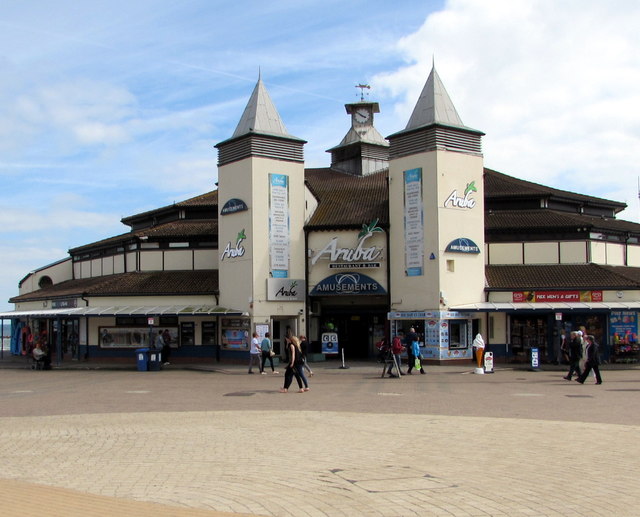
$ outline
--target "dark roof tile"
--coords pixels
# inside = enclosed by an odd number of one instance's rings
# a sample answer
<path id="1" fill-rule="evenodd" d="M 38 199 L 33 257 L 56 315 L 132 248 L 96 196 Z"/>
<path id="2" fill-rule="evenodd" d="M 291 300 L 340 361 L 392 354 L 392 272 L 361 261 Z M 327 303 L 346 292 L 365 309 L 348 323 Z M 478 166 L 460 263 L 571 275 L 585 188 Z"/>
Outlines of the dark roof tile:
<path id="1" fill-rule="evenodd" d="M 67 297 L 94 296 L 169 296 L 192 295 L 214 295 L 218 293 L 218 270 L 198 270 L 196 271 L 161 271 L 124 273 L 98 277 L 65 281 L 39 290 L 12 298 L 10 303 Z"/>
<path id="2" fill-rule="evenodd" d="M 620 232 L 624 233 L 629 232 L 640 233 L 640 224 L 613 218 L 606 218 L 548 209 L 530 210 L 493 210 L 485 213 L 485 230 L 487 234 L 494 232 L 514 232 L 529 231 L 537 229 L 547 231 L 557 230 L 562 231 L 584 229 L 589 231 Z"/>
<path id="3" fill-rule="evenodd" d="M 488 265 L 485 269 L 488 291 L 549 289 L 547 290 L 576 289 L 580 290 L 603 289 L 635 289 L 640 288 L 640 268 L 617 266 L 606 266 L 595 264 L 554 264 L 550 265 Z"/>
<path id="4" fill-rule="evenodd" d="M 306 169 L 305 176 L 309 188 L 319 201 L 319 205 L 306 227 L 312 229 L 359 227 L 363 224 L 378 219 L 378 224 L 382 227 L 388 227 L 388 190 L 387 186 L 388 170 L 365 176 L 355 176 L 336 171 L 329 168 L 321 169 Z"/>

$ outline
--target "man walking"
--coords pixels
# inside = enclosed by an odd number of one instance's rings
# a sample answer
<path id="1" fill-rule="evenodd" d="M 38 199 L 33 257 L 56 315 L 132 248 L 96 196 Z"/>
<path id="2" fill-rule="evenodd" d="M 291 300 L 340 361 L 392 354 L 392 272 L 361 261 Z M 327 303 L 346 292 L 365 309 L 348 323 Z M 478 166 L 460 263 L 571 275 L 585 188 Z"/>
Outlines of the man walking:
<path id="1" fill-rule="evenodd" d="M 569 345 L 569 359 L 570 365 L 569 370 L 567 375 L 563 378 L 570 381 L 574 372 L 575 372 L 578 377 L 581 375 L 579 363 L 582 355 L 582 341 L 577 331 L 571 331 L 570 336 L 571 339 Z"/>
<path id="2" fill-rule="evenodd" d="M 596 379 L 596 385 L 602 384 L 602 379 L 599 370 L 599 348 L 593 335 L 588 335 L 586 338 L 586 358 L 585 369 L 579 377 L 575 379 L 579 383 L 583 384 L 592 369 L 593 369 Z"/>

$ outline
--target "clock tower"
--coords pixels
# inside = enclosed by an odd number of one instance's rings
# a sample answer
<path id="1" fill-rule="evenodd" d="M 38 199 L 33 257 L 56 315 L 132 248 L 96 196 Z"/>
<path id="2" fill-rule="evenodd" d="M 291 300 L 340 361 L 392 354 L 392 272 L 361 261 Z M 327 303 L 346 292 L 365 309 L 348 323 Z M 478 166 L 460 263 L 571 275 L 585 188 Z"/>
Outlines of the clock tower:
<path id="1" fill-rule="evenodd" d="M 358 176 L 364 176 L 388 168 L 389 144 L 385 139 L 373 126 L 374 114 L 380 112 L 378 102 L 369 102 L 362 99 L 358 102 L 345 105 L 347 114 L 351 115 L 351 127 L 339 145 L 327 150 L 331 155 L 331 168 L 339 171 Z"/>

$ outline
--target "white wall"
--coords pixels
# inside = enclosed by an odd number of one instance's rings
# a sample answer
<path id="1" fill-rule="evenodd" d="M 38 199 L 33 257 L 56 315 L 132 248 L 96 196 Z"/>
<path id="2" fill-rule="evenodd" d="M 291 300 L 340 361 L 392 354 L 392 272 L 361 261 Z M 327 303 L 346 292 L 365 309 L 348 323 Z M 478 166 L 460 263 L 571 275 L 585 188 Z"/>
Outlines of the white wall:
<path id="1" fill-rule="evenodd" d="M 19 289 L 19 293 L 20 295 L 29 293 L 40 289 L 39 284 L 40 280 L 45 276 L 50 278 L 54 285 L 64 281 L 72 279 L 72 272 L 73 268 L 71 258 L 49 265 L 37 271 L 29 274 L 22 283 Z"/>
<path id="2" fill-rule="evenodd" d="M 182 249 L 180 250 L 168 250 L 164 251 L 164 270 L 193 270 L 193 254 L 191 250 L 187 249 Z"/>
<path id="3" fill-rule="evenodd" d="M 532 242 L 524 244 L 524 264 L 555 264 L 559 263 L 559 247 L 557 242 Z"/>
<path id="4" fill-rule="evenodd" d="M 625 244 L 606 242 L 606 261 L 608 265 L 625 265 Z"/>
<path id="5" fill-rule="evenodd" d="M 585 264 L 587 261 L 587 246 L 585 241 L 580 241 L 576 242 L 560 242 L 560 262 L 563 264 Z"/>
<path id="6" fill-rule="evenodd" d="M 522 243 L 517 242 L 515 243 L 492 243 L 488 245 L 488 259 L 490 264 L 498 265 L 505 264 L 522 264 L 524 260 Z"/>

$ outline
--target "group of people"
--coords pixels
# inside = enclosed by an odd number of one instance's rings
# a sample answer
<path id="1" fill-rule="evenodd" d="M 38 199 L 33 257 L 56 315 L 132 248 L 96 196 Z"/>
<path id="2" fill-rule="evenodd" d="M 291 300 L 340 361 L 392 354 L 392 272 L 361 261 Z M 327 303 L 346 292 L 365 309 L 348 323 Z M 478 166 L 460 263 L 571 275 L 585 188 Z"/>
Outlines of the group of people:
<path id="1" fill-rule="evenodd" d="M 407 375 L 411 375 L 414 368 L 420 371 L 420 374 L 427 374 L 421 362 L 422 358 L 419 346 L 419 338 L 415 330 L 412 326 L 406 336 L 403 331 L 399 331 L 397 335 L 392 339 L 391 346 L 387 347 L 383 340 L 379 347 L 382 354 L 390 353 L 392 360 L 387 372 L 390 377 L 398 377 L 406 374 L 402 372 L 402 353 L 406 350 L 407 354 L 408 364 Z M 392 373 L 396 367 L 396 374 Z"/>
<path id="2" fill-rule="evenodd" d="M 578 330 L 570 332 L 570 339 L 568 343 L 564 341 L 562 347 L 562 351 L 569 362 L 569 371 L 563 378 L 570 381 L 575 373 L 576 376 L 575 381 L 583 384 L 591 371 L 593 370 L 596 380 L 595 384 L 602 384 L 602 380 L 599 369 L 600 360 L 599 357 L 599 347 L 593 335 L 587 335 L 583 330 Z M 583 371 L 581 371 L 580 363 L 583 357 L 583 352 L 586 359 Z"/>
<path id="3" fill-rule="evenodd" d="M 284 349 L 285 355 L 284 359 L 286 366 L 284 377 L 284 384 L 280 392 L 287 393 L 295 377 L 299 388 L 298 393 L 309 391 L 309 384 L 305 373 L 305 369 L 311 377 L 313 373 L 307 362 L 308 341 L 304 335 L 296 337 L 289 328 L 285 337 L 285 344 Z M 270 338 L 270 333 L 267 332 L 261 341 L 258 332 L 253 332 L 250 350 L 250 356 L 248 373 L 252 375 L 254 364 L 258 367 L 261 374 L 266 375 L 265 366 L 268 359 L 273 374 L 279 373 L 274 367 L 273 358 L 275 355 L 272 342 Z"/>
<path id="4" fill-rule="evenodd" d="M 254 363 L 256 364 L 261 374 L 266 374 L 265 369 L 266 361 L 269 360 L 272 372 L 275 374 L 279 373 L 274 369 L 273 356 L 275 355 L 270 337 L 270 333 L 266 333 L 264 338 L 261 341 L 258 333 L 254 332 L 252 335 L 252 339 L 250 347 L 250 357 L 248 373 L 253 375 L 253 369 Z"/>

